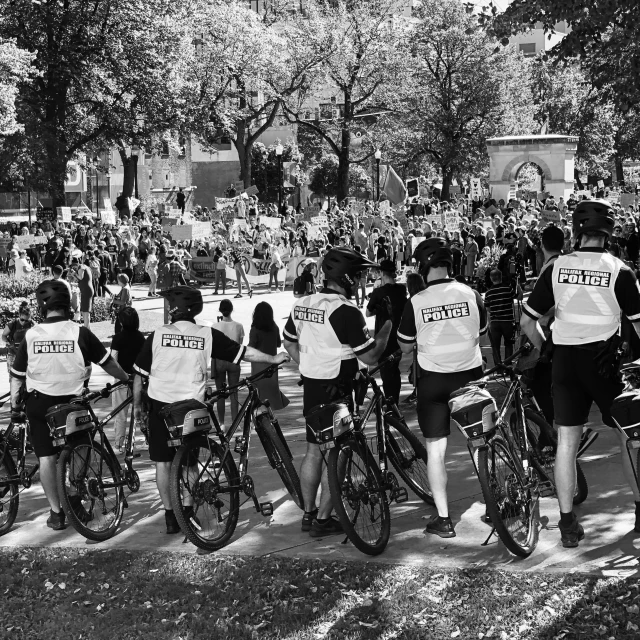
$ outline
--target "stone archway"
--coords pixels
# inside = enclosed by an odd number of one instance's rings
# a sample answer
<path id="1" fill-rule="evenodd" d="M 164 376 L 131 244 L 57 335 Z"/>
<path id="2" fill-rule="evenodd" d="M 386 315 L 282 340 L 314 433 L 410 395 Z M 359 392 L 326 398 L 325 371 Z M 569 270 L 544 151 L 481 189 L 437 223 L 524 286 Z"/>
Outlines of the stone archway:
<path id="1" fill-rule="evenodd" d="M 514 182 L 517 171 L 523 164 L 530 162 L 539 166 L 545 178 L 545 189 L 556 198 L 562 197 L 566 200 L 574 188 L 574 161 L 578 140 L 577 136 L 553 135 L 535 135 L 531 136 L 516 136 L 487 139 L 487 148 L 490 159 L 490 187 L 493 198 L 507 200 L 510 187 Z"/>

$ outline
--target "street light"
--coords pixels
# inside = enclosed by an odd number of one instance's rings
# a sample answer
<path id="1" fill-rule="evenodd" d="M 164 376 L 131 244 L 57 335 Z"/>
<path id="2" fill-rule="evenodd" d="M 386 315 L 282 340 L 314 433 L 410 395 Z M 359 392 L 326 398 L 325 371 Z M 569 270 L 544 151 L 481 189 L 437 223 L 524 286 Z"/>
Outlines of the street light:
<path id="1" fill-rule="evenodd" d="M 99 179 L 98 166 L 100 162 L 100 158 L 97 156 L 95 156 L 92 161 L 94 169 L 96 181 L 95 198 L 96 196 L 96 215 L 99 219 Z"/>
<path id="2" fill-rule="evenodd" d="M 377 201 L 381 200 L 380 199 L 380 163 L 382 154 L 379 149 L 375 151 L 374 157 L 376 162 L 377 180 Z"/>
<path id="3" fill-rule="evenodd" d="M 283 186 L 282 163 L 282 157 L 284 149 L 282 145 L 279 143 L 276 147 L 275 152 L 278 159 L 278 212 L 281 213 L 282 211 L 282 190 Z"/>

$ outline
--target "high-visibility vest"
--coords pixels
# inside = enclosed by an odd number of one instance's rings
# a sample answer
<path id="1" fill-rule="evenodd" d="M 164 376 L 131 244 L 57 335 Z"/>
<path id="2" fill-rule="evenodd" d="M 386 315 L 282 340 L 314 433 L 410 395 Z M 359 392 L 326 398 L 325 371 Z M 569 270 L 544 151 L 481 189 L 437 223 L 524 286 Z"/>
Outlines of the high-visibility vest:
<path id="1" fill-rule="evenodd" d="M 319 293 L 299 298 L 292 311 L 292 317 L 296 327 L 300 356 L 299 370 L 302 376 L 317 379 L 336 379 L 339 375 L 342 361 L 357 358 L 349 344 L 342 344 L 338 338 L 329 321 L 330 315 L 343 305 L 353 305 L 344 296 L 337 294 Z"/>
<path id="2" fill-rule="evenodd" d="M 28 358 L 26 376 L 27 391 L 35 391 L 55 397 L 81 394 L 84 384 L 91 374 L 91 365 L 87 366 L 78 341 L 80 326 L 71 320 L 37 325 L 28 330 L 25 336 Z"/>
<path id="3" fill-rule="evenodd" d="M 150 398 L 169 403 L 190 399 L 204 401 L 207 377 L 207 371 L 212 352 L 212 332 L 210 327 L 200 326 L 188 321 L 180 321 L 166 325 L 155 331 L 152 346 L 152 363 L 149 378 L 148 394 Z"/>
<path id="4" fill-rule="evenodd" d="M 574 345 L 587 344 L 608 339 L 620 329 L 621 310 L 615 295 L 615 283 L 623 262 L 606 252 L 579 251 L 558 257 L 553 265 L 552 282 L 555 305 L 555 321 L 553 325 L 553 343 L 561 345 Z"/>
<path id="5" fill-rule="evenodd" d="M 447 281 L 431 285 L 411 299 L 415 320 L 418 363 L 422 369 L 433 372 L 450 373 L 468 370 L 482 365 L 482 358 L 479 345 L 480 315 L 475 293 L 470 287 L 456 281 Z"/>

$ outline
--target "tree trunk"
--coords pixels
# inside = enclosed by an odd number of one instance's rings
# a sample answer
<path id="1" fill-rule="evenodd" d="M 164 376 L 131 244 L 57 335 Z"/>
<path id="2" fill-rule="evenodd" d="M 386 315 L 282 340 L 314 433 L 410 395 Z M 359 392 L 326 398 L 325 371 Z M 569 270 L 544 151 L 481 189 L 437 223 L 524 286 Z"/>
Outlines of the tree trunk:
<path id="1" fill-rule="evenodd" d="M 617 152 L 614 157 L 616 180 L 619 183 L 624 181 L 623 158 Z"/>
<path id="2" fill-rule="evenodd" d="M 240 157 L 241 173 L 241 180 L 243 181 L 245 189 L 251 186 L 252 174 L 252 146 L 248 148 L 245 144 L 244 157 Z"/>
<path id="3" fill-rule="evenodd" d="M 453 177 L 453 170 L 443 167 L 442 168 L 443 177 L 442 182 L 442 187 L 440 201 L 448 201 L 450 196 L 450 188 L 452 183 Z"/>
<path id="4" fill-rule="evenodd" d="M 137 165 L 132 156 L 127 155 L 126 149 L 122 148 L 118 149 L 123 166 L 123 179 L 122 196 L 125 198 L 129 198 L 133 196 L 136 176 L 135 176 Z"/>
<path id="5" fill-rule="evenodd" d="M 345 123 L 342 130 L 341 143 L 341 149 L 339 157 L 338 170 L 337 198 L 340 203 L 349 196 L 349 180 L 350 158 L 350 154 L 351 132 L 348 123 Z"/>

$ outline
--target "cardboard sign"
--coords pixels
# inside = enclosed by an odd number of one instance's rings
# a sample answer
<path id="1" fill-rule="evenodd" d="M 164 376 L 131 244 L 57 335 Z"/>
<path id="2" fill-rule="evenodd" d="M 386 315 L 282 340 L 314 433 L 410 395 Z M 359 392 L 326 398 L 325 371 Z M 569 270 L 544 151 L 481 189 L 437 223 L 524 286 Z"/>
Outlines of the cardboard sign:
<path id="1" fill-rule="evenodd" d="M 235 218 L 234 217 L 232 226 L 247 231 L 249 230 L 249 226 L 245 218 Z"/>
<path id="2" fill-rule="evenodd" d="M 48 240 L 47 236 L 36 236 L 29 234 L 25 234 L 16 237 L 16 241 L 22 250 L 23 249 L 42 244 L 47 244 Z"/>
<path id="3" fill-rule="evenodd" d="M 235 181 L 234 183 L 234 187 L 237 193 L 243 192 L 245 190 L 244 185 L 244 181 Z"/>
<path id="4" fill-rule="evenodd" d="M 322 230 L 319 226 L 311 225 L 310 225 L 307 231 L 307 238 L 310 240 L 314 240 L 318 239 L 322 237 Z"/>
<path id="5" fill-rule="evenodd" d="M 315 216 L 310 219 L 311 224 L 318 227 L 323 227 L 328 228 L 329 226 L 328 220 L 327 216 Z"/>
<path id="6" fill-rule="evenodd" d="M 442 214 L 443 219 L 443 223 L 446 228 L 451 231 L 458 229 L 460 220 L 458 211 L 448 211 Z"/>
<path id="7" fill-rule="evenodd" d="M 442 225 L 442 219 L 441 215 L 437 214 L 438 215 L 430 215 L 426 216 L 426 222 L 428 222 L 434 230 L 435 229 Z"/>
<path id="8" fill-rule="evenodd" d="M 37 207 L 36 214 L 36 219 L 39 221 L 52 221 L 56 219 L 57 215 L 51 207 Z"/>
<path id="9" fill-rule="evenodd" d="M 597 186 L 601 189 L 604 189 L 604 181 L 602 180 L 598 180 Z"/>
<path id="10" fill-rule="evenodd" d="M 620 204 L 623 208 L 627 209 L 631 205 L 635 206 L 636 198 L 635 194 L 629 193 L 622 193 L 620 196 Z"/>
<path id="11" fill-rule="evenodd" d="M 72 219 L 71 214 L 71 207 L 57 207 L 57 220 L 64 222 L 68 222 L 70 223 Z"/>
<path id="12" fill-rule="evenodd" d="M 100 215 L 101 221 L 105 224 L 115 225 L 116 223 L 115 216 L 115 212 L 112 210 L 101 210 Z"/>
<path id="13" fill-rule="evenodd" d="M 561 219 L 561 215 L 559 211 L 543 210 L 540 215 L 540 219 L 543 224 L 547 224 L 551 222 L 555 223 L 559 223 Z"/>
<path id="14" fill-rule="evenodd" d="M 244 193 L 248 196 L 258 195 L 259 191 L 258 187 L 255 185 L 253 185 L 244 190 Z"/>
<path id="15" fill-rule="evenodd" d="M 475 197 L 480 198 L 482 194 L 480 178 L 471 178 L 470 182 L 471 186 L 471 197 L 473 198 Z"/>
<path id="16" fill-rule="evenodd" d="M 269 229 L 277 229 L 281 228 L 282 218 L 277 218 L 265 216 L 259 216 L 259 224 L 264 226 Z"/>

